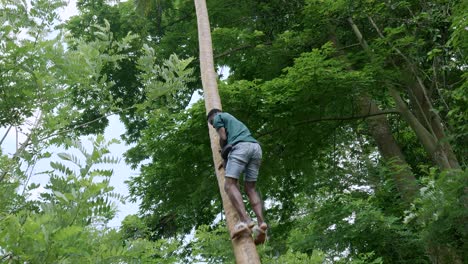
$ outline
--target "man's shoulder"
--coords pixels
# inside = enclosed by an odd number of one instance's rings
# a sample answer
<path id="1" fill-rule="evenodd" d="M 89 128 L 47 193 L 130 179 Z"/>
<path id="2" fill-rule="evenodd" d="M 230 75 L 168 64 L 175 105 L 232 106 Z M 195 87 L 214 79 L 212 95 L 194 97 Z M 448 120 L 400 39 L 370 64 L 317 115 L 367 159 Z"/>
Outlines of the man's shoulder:
<path id="1" fill-rule="evenodd" d="M 215 117 L 215 123 L 220 123 L 224 124 L 221 126 L 227 126 L 230 124 L 235 126 L 242 123 L 236 118 L 232 115 L 226 112 L 220 112 L 222 113 L 218 113 Z"/>
<path id="2" fill-rule="evenodd" d="M 213 119 L 214 123 L 214 127 L 217 128 L 224 127 L 225 125 L 225 120 L 226 122 L 229 118 L 224 112 L 220 112 L 216 114 Z"/>
<path id="3" fill-rule="evenodd" d="M 220 118 L 225 119 L 236 119 L 234 116 L 226 112 L 222 112 L 220 113 L 219 114 Z"/>

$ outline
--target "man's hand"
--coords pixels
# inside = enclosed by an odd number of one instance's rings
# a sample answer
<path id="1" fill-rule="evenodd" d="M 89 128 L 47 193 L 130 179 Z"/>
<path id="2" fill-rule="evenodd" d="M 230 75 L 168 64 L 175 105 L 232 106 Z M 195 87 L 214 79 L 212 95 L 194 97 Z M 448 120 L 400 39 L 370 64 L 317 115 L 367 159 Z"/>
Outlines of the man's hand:
<path id="1" fill-rule="evenodd" d="M 224 169 L 226 169 L 227 161 L 228 160 L 223 159 L 223 163 L 222 161 L 218 166 L 218 170 L 219 170 L 224 167 Z"/>
<path id="2" fill-rule="evenodd" d="M 219 127 L 221 128 L 217 128 L 217 132 L 219 136 L 219 142 L 221 147 L 223 148 L 227 143 L 227 135 L 226 131 L 224 127 Z"/>

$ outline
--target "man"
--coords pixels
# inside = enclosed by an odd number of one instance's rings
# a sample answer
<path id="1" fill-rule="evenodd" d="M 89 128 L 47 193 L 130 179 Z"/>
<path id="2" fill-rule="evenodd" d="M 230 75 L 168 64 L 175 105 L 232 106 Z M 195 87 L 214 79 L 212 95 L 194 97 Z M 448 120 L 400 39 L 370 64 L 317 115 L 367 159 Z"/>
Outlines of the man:
<path id="1" fill-rule="evenodd" d="M 231 115 L 218 109 L 212 109 L 207 116 L 208 122 L 216 129 L 220 139 L 220 145 L 222 149 L 222 155 L 225 160 L 225 183 L 224 188 L 239 216 L 240 222 L 236 224 L 231 237 L 233 239 L 245 232 L 251 233 L 253 227 L 255 244 L 259 244 L 264 243 L 266 236 L 266 231 L 268 227 L 263 218 L 263 213 L 262 202 L 255 188 L 262 156 L 262 151 L 260 146 L 256 140 L 252 136 L 248 128 L 241 122 Z M 257 218 L 258 223 L 257 227 L 252 220 L 247 214 L 239 188 L 238 181 L 242 172 L 245 172 L 244 183 L 245 191 L 248 197 L 253 210 Z"/>

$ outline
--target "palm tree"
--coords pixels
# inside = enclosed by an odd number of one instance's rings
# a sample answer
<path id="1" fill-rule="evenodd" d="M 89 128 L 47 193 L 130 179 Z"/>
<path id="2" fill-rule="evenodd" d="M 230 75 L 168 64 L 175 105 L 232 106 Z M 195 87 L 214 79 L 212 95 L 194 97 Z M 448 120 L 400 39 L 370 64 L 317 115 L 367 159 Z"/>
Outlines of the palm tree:
<path id="1" fill-rule="evenodd" d="M 199 42 L 201 75 L 205 100 L 205 107 L 207 112 L 214 108 L 222 109 L 221 102 L 218 91 L 217 82 L 217 77 L 214 66 L 211 36 L 207 9 L 205 0 L 194 0 L 196 9 Z M 209 130 L 211 145 L 218 183 L 220 190 L 229 230 L 232 230 L 235 224 L 239 219 L 237 214 L 228 197 L 224 190 L 224 177 L 225 173 L 224 168 L 217 166 L 223 161 L 218 151 L 220 149 L 218 136 L 215 130 L 210 127 Z M 232 240 L 236 263 L 261 263 L 254 243 L 250 235 L 244 235 L 236 239 Z"/>

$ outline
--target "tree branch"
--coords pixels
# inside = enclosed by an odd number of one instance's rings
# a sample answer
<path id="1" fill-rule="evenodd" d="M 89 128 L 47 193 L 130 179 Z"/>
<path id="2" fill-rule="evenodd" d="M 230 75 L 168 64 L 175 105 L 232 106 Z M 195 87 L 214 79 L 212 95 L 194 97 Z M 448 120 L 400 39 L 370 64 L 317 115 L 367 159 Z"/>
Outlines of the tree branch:
<path id="1" fill-rule="evenodd" d="M 312 119 L 306 120 L 291 124 L 291 126 L 299 126 L 314 123 L 328 121 L 343 121 L 359 119 L 363 119 L 371 117 L 380 115 L 393 114 L 400 114 L 400 111 L 399 111 L 395 109 L 391 110 L 387 110 L 381 111 L 377 113 L 371 113 L 363 115 L 357 115 L 342 117 L 329 117 Z M 282 130 L 282 128 L 278 128 L 278 129 L 271 130 L 260 134 L 256 137 L 258 138 L 270 134 L 272 134 L 280 130 Z"/>
<path id="2" fill-rule="evenodd" d="M 245 49 L 254 47 L 258 44 L 248 44 L 233 48 L 232 48 L 219 54 L 215 55 L 214 56 L 215 60 L 217 58 L 223 57 L 232 53 Z M 269 42 L 265 42 L 267 43 L 263 43 L 263 45 L 270 45 L 273 43 Z"/>
<path id="3" fill-rule="evenodd" d="M 38 139 L 38 141 L 42 141 L 49 138 L 62 134 L 70 132 L 75 130 L 79 128 L 85 127 L 89 125 L 102 119 L 106 118 L 115 114 L 118 114 L 125 111 L 137 107 L 134 105 L 129 107 L 128 107 L 115 112 L 110 113 L 97 118 L 90 121 L 84 122 L 86 123 L 79 124 L 71 128 L 60 131 L 50 135 L 46 136 L 42 138 Z"/>
<path id="4" fill-rule="evenodd" d="M 7 254 L 3 256 L 0 260 L 1 261 L 7 260 L 8 259 L 12 259 L 13 255 L 11 254 Z"/>
<path id="5" fill-rule="evenodd" d="M 363 48 L 367 51 L 369 46 L 368 45 L 366 41 L 363 37 L 363 36 L 351 17 L 348 17 L 348 21 L 350 24 L 359 42 Z"/>
<path id="6" fill-rule="evenodd" d="M 9 132 L 13 126 L 11 125 L 10 125 L 5 133 L 5 134 L 1 140 L 0 141 L 0 147 L 3 143 L 3 142 L 7 136 Z"/>

